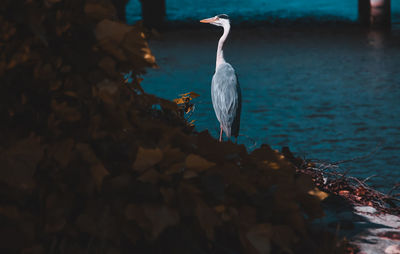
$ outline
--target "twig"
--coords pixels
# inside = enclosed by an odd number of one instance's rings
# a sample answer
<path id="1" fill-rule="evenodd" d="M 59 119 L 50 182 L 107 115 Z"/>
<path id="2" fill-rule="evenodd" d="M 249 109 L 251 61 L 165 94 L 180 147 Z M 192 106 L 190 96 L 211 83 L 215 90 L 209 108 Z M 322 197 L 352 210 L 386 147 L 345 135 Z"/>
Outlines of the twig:
<path id="1" fill-rule="evenodd" d="M 339 161 L 331 163 L 334 165 L 337 165 L 354 161 L 365 159 L 373 155 L 380 149 L 381 149 L 383 143 L 381 141 L 375 148 L 375 149 L 368 153 L 364 155 L 356 157 L 349 159 Z"/>
<path id="2" fill-rule="evenodd" d="M 363 182 L 364 184 L 366 182 L 372 178 L 378 176 L 376 174 L 374 175 L 372 175 L 364 179 Z"/>

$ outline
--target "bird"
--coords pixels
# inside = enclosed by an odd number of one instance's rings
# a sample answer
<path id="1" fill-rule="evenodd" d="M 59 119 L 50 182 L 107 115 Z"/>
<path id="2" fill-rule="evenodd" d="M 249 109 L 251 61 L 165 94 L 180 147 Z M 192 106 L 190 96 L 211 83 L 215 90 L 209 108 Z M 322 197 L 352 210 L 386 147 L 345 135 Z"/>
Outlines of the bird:
<path id="1" fill-rule="evenodd" d="M 235 142 L 237 142 L 237 138 L 239 134 L 241 110 L 241 90 L 235 70 L 232 65 L 226 62 L 224 56 L 223 47 L 230 31 L 230 20 L 228 15 L 224 14 L 220 14 L 210 18 L 200 20 L 201 23 L 206 23 L 222 27 L 223 29 L 223 34 L 220 38 L 218 44 L 216 58 L 216 63 L 215 72 L 212 78 L 211 85 L 211 98 L 215 114 L 220 124 L 220 129 L 219 142 L 222 142 L 223 131 L 227 138 L 235 137 Z"/>

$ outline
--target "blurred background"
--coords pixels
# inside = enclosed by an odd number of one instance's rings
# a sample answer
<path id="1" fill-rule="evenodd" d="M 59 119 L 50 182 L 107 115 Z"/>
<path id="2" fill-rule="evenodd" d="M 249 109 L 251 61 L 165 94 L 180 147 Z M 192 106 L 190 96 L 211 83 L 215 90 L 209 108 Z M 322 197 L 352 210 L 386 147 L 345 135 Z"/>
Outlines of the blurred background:
<path id="1" fill-rule="evenodd" d="M 358 0 L 316 0 L 312 1 L 298 0 L 251 0 L 247 1 L 231 0 L 198 1 L 180 0 L 166 0 L 166 26 L 159 35 L 150 39 L 150 46 L 157 59 L 159 69 L 149 70 L 142 83 L 145 91 L 171 100 L 182 93 L 193 91 L 201 95 L 195 100 L 196 108 L 192 118 L 198 131 L 207 130 L 217 138 L 219 125 L 213 111 L 210 95 L 210 85 L 215 66 L 215 55 L 218 40 L 223 31 L 216 27 L 199 23 L 198 20 L 222 13 L 228 14 L 233 22 L 231 33 L 225 46 L 225 58 L 236 68 L 243 95 L 240 142 L 251 150 L 265 142 L 277 149 L 287 145 L 296 154 L 305 158 L 330 161 L 352 160 L 339 165 L 344 170 L 349 170 L 349 174 L 364 178 L 375 175 L 369 183 L 385 191 L 400 180 L 400 72 L 400 0 L 391 0 L 391 28 L 372 28 L 359 25 Z M 141 7 L 139 0 L 131 0 L 126 7 L 127 22 L 131 24 L 141 20 Z M 358 157 L 363 159 L 351 160 Z"/>
<path id="2" fill-rule="evenodd" d="M 291 20 L 316 18 L 322 21 L 331 20 L 333 21 L 344 20 L 356 22 L 358 17 L 358 0 L 315 0 L 311 1 L 303 0 L 289 0 L 285 1 L 275 0 L 250 0 L 246 1 L 236 0 L 206 0 L 202 1 L 180 0 L 166 0 L 166 18 L 170 21 L 193 21 L 217 14 L 222 13 L 228 13 L 235 23 L 242 23 L 246 21 L 251 21 L 280 20 L 284 19 Z M 126 9 L 128 23 L 133 23 L 141 19 L 141 6 L 139 0 L 129 0 Z M 391 0 L 392 18 L 393 23 L 400 22 L 400 0 Z M 379 0 L 371 0 L 371 3 L 381 1 Z"/>

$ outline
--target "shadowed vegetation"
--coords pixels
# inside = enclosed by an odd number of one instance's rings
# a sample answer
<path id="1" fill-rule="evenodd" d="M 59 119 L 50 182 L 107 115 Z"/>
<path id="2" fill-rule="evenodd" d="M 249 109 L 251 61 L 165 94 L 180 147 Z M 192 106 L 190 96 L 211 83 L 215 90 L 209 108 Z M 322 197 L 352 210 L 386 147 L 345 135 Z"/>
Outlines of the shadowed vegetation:
<path id="1" fill-rule="evenodd" d="M 144 72 L 144 68 L 156 66 L 155 59 L 148 47 L 143 29 L 138 26 L 128 26 L 118 21 L 112 3 L 108 1 L 38 1 L 1 1 L 0 6 L 0 94 L 1 98 L 0 171 L 0 252 L 6 253 L 342 253 L 345 249 L 331 234 L 313 230 L 308 222 L 323 215 L 319 202 L 327 195 L 315 187 L 309 176 L 296 173 L 296 167 L 281 154 L 265 145 L 249 154 L 243 145 L 235 145 L 229 142 L 219 143 L 206 132 L 196 133 L 184 118 L 177 104 L 143 92 L 138 75 Z M 132 72 L 132 82 L 125 82 L 123 73 Z"/>

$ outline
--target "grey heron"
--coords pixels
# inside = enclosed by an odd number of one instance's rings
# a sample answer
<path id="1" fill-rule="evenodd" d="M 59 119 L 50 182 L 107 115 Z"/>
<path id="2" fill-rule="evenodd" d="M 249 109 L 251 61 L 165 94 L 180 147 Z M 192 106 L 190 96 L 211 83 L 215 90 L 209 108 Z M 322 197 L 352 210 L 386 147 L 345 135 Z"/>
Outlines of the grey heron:
<path id="1" fill-rule="evenodd" d="M 223 46 L 230 31 L 230 21 L 228 15 L 224 14 L 221 14 L 214 17 L 201 20 L 201 22 L 223 27 L 223 34 L 219 40 L 217 49 L 215 73 L 213 76 L 211 84 L 211 95 L 213 107 L 217 118 L 220 124 L 220 135 L 219 140 L 221 143 L 223 132 L 229 139 L 232 135 L 236 140 L 239 133 L 241 109 L 241 91 L 237 76 L 233 67 L 225 61 L 223 51 Z"/>

